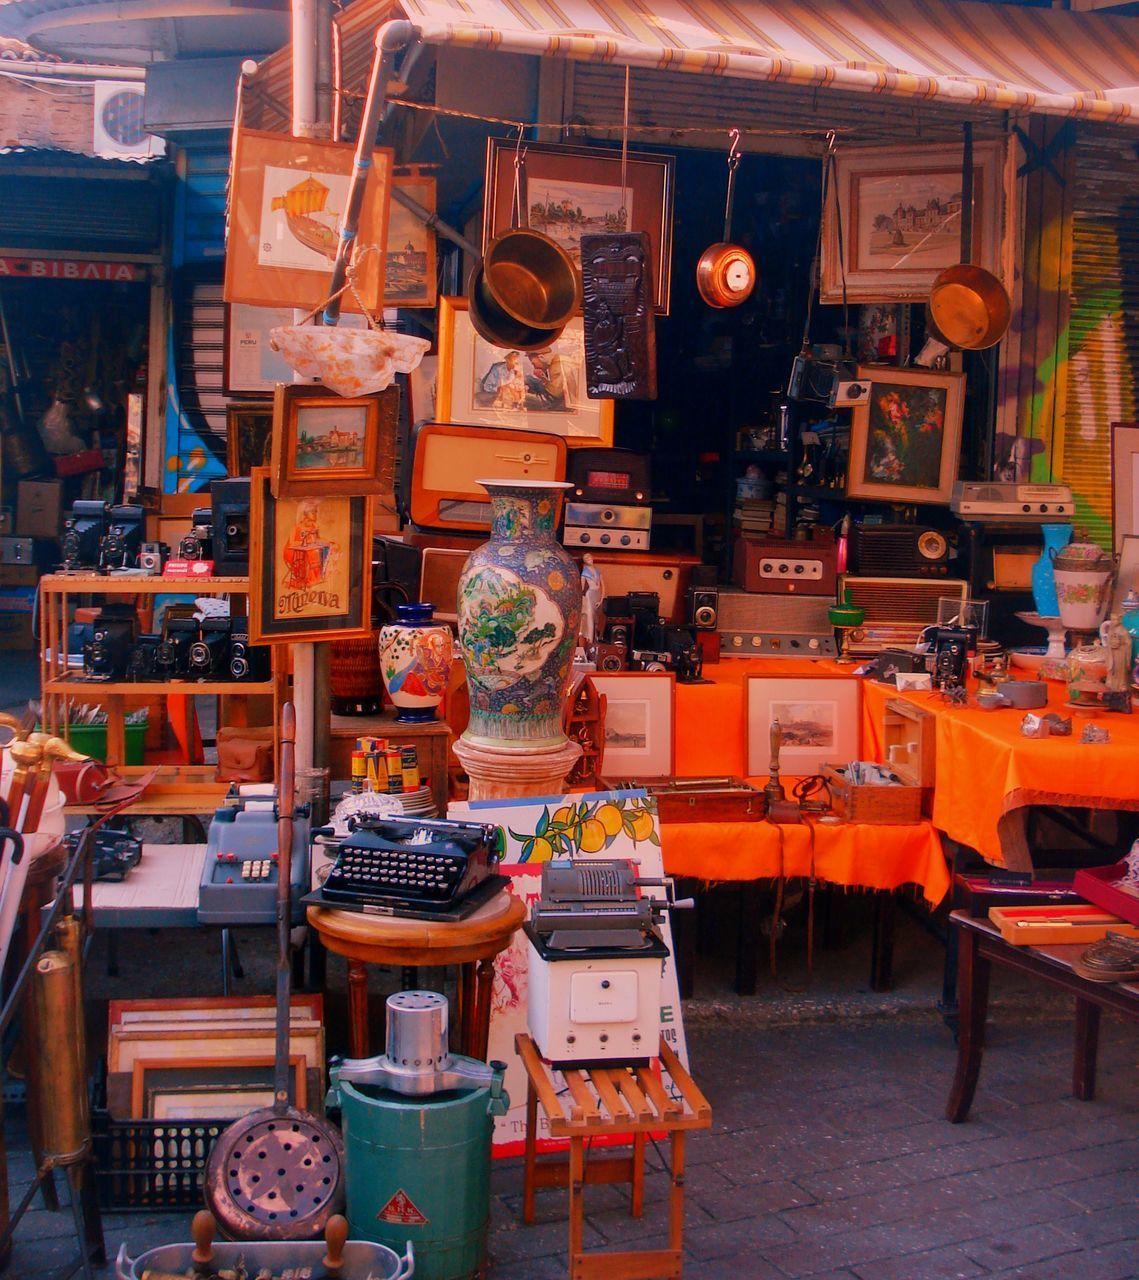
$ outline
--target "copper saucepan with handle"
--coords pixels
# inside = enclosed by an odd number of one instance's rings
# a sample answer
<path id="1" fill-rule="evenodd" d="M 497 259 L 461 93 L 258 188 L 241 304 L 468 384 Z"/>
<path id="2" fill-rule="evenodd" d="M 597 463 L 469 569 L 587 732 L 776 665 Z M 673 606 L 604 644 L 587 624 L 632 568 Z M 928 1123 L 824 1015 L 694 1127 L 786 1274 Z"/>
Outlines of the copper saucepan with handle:
<path id="1" fill-rule="evenodd" d="M 981 350 L 996 345 L 1007 331 L 1011 318 L 1011 306 L 1009 296 L 1001 281 L 991 272 L 972 262 L 973 202 L 974 177 L 972 123 L 964 124 L 961 217 L 961 262 L 938 273 L 932 284 L 927 311 L 927 328 L 934 337 L 951 347 L 967 350 Z"/>
<path id="2" fill-rule="evenodd" d="M 750 296 L 756 284 L 757 272 L 755 263 L 750 253 L 741 245 L 732 242 L 731 233 L 735 176 L 742 154 L 739 148 L 740 131 L 733 128 L 730 132 L 731 142 L 728 157 L 728 173 L 723 240 L 706 248 L 697 263 L 696 281 L 699 294 L 706 304 L 715 308 L 728 308 L 740 305 Z"/>

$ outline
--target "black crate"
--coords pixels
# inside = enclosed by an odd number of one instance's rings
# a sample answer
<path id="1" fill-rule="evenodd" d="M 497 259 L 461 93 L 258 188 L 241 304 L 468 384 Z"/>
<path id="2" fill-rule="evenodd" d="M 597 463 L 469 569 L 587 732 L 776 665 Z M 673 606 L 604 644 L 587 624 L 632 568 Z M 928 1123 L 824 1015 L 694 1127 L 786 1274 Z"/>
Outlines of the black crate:
<path id="1" fill-rule="evenodd" d="M 125 1211 L 148 1211 L 182 1208 L 200 1208 L 204 1203 L 203 1181 L 207 1159 L 217 1138 L 232 1124 L 232 1120 L 206 1121 L 114 1120 L 104 1111 L 96 1110 L 91 1117 L 95 1175 L 100 1207 Z"/>

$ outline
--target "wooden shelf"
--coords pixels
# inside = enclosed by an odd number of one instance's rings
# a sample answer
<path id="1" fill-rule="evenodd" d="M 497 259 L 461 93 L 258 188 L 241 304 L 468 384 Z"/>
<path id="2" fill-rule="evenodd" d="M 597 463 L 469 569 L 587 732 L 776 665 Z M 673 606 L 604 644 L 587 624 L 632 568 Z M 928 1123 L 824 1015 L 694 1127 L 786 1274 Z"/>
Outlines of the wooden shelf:
<path id="1" fill-rule="evenodd" d="M 249 593 L 249 577 L 170 578 L 159 576 L 102 575 L 94 573 L 56 573 L 43 576 L 40 583 L 42 589 L 61 594 L 183 594 L 194 593 L 208 595 L 231 593 Z"/>
<path id="2" fill-rule="evenodd" d="M 119 696 L 142 695 L 211 695 L 228 694 L 249 695 L 274 693 L 275 681 L 246 682 L 224 681 L 207 681 L 199 682 L 183 680 L 157 681 L 94 681 L 76 677 L 64 676 L 47 679 L 43 686 L 45 692 L 64 694 L 75 692 L 95 693 L 102 692 Z"/>

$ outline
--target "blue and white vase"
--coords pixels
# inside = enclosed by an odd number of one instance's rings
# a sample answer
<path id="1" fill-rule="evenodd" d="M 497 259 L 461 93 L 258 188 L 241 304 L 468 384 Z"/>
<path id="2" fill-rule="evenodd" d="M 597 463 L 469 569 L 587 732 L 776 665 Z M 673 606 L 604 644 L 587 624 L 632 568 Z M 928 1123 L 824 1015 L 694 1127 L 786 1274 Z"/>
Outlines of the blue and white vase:
<path id="1" fill-rule="evenodd" d="M 458 584 L 458 638 L 469 684 L 470 722 L 462 738 L 478 745 L 514 748 L 552 748 L 564 743 L 563 704 L 579 629 L 582 602 L 579 567 L 555 536 L 559 499 L 568 484 L 550 481 L 485 480 L 478 482 L 491 494 L 492 514 L 491 539 L 469 555 Z"/>
<path id="2" fill-rule="evenodd" d="M 1040 557 L 1032 566 L 1031 575 L 1032 593 L 1037 614 L 1042 617 L 1058 617 L 1059 609 L 1053 563 L 1056 555 L 1070 542 L 1073 534 L 1072 526 L 1068 524 L 1042 524 L 1043 547 Z"/>

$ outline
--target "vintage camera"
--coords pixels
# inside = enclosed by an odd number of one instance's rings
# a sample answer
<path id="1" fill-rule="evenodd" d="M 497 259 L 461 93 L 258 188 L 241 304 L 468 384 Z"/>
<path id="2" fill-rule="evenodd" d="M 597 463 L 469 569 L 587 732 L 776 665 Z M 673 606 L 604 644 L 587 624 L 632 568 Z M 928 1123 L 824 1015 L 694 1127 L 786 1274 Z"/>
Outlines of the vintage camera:
<path id="1" fill-rule="evenodd" d="M 174 606 L 167 609 L 163 633 L 163 644 L 160 648 L 158 659 L 161 667 L 163 678 L 184 678 L 190 674 L 189 655 L 190 647 L 198 639 L 200 632 L 200 623 L 193 610 L 193 606 Z"/>
<path id="2" fill-rule="evenodd" d="M 169 556 L 169 546 L 163 542 L 143 542 L 138 555 L 138 568 L 147 574 L 154 576 L 160 576 Z"/>
<path id="3" fill-rule="evenodd" d="M 107 528 L 100 541 L 98 569 L 105 572 L 122 569 L 133 569 L 137 567 L 144 534 L 144 509 L 140 504 L 127 504 L 110 507 Z"/>
<path id="4" fill-rule="evenodd" d="M 627 651 L 627 645 L 602 641 L 587 646 L 586 653 L 588 659 L 593 662 L 599 672 L 616 672 L 621 671 L 625 668 Z"/>
<path id="5" fill-rule="evenodd" d="M 719 598 L 718 589 L 714 586 L 703 586 L 691 585 L 686 592 L 686 616 L 690 626 L 698 630 L 713 630 L 717 629 Z"/>
<path id="6" fill-rule="evenodd" d="M 249 571 L 250 480 L 247 476 L 212 481 L 211 488 L 213 536 L 212 556 L 215 574 L 221 576 L 245 576 Z"/>
<path id="7" fill-rule="evenodd" d="M 179 558 L 189 560 L 211 560 L 213 556 L 213 514 L 211 508 L 194 508 L 191 518 L 191 531 L 183 536 L 179 545 Z"/>
<path id="8" fill-rule="evenodd" d="M 682 682 L 699 680 L 702 676 L 703 654 L 694 632 L 688 628 L 676 626 L 664 626 L 663 633 L 664 647 L 671 659 L 670 668 L 676 672 L 678 681 Z"/>
<path id="9" fill-rule="evenodd" d="M 942 689 L 958 688 L 964 684 L 970 646 L 970 631 L 965 628 L 948 628 L 940 627 L 936 629 L 933 681 L 935 687 Z"/>
<path id="10" fill-rule="evenodd" d="M 134 643 L 138 622 L 134 605 L 111 603 L 103 606 L 93 624 L 92 640 L 83 647 L 84 677 L 91 680 L 119 680 L 124 677 Z"/>
<path id="11" fill-rule="evenodd" d="M 621 647 L 626 653 L 631 645 L 633 632 L 633 618 L 624 616 L 607 616 L 603 628 L 602 637 L 605 643 Z"/>
<path id="12" fill-rule="evenodd" d="M 141 682 L 162 679 L 157 663 L 158 651 L 164 640 L 160 633 L 144 633 L 137 637 L 126 667 L 125 677 L 128 681 Z"/>
<path id="13" fill-rule="evenodd" d="M 228 678 L 230 651 L 230 618 L 213 616 L 202 619 L 197 638 L 192 641 L 187 652 L 187 670 L 190 677 L 195 679 Z"/>
<path id="14" fill-rule="evenodd" d="M 100 560 L 100 548 L 107 529 L 109 505 L 101 501 L 77 500 L 73 504 L 70 516 L 64 521 L 64 530 L 61 542 L 63 558 L 62 567 L 66 570 L 98 567 Z"/>
<path id="15" fill-rule="evenodd" d="M 228 675 L 231 680 L 256 682 L 269 680 L 271 672 L 270 652 L 268 646 L 250 645 L 248 617 L 236 616 L 230 619 L 230 640 L 228 662 Z"/>
<path id="16" fill-rule="evenodd" d="M 640 649 L 634 648 L 629 655 L 629 666 L 631 670 L 658 672 L 671 670 L 673 665 L 672 655 L 666 650 L 648 649 Z"/>

